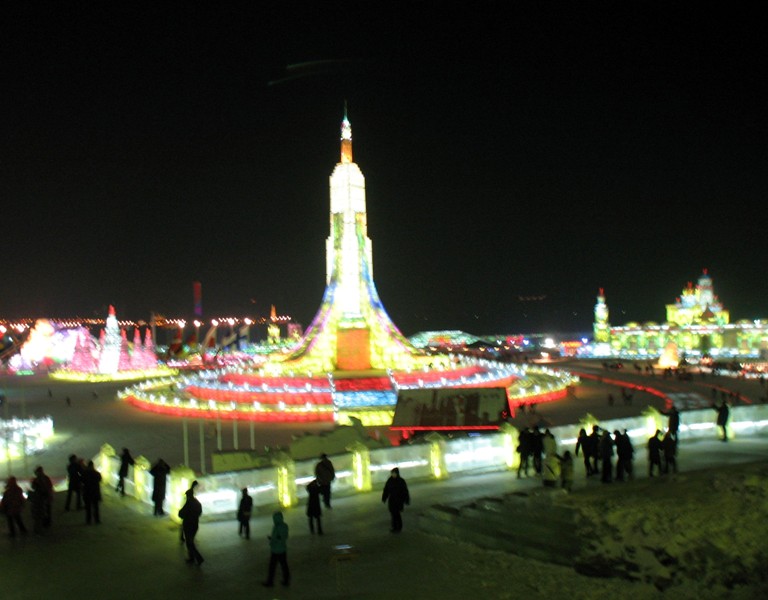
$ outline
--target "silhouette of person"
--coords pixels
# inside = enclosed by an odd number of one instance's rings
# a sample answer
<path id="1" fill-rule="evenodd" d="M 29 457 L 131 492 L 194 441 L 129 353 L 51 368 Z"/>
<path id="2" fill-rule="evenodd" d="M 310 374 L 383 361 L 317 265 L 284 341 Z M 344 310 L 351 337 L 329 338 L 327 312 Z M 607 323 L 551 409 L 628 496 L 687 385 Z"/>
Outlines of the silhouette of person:
<path id="1" fill-rule="evenodd" d="M 577 437 L 577 442 L 575 448 L 575 454 L 578 458 L 580 449 L 582 451 L 583 459 L 586 474 L 587 478 L 593 474 L 591 450 L 591 441 L 587 433 L 585 428 L 581 428 Z"/>
<path id="2" fill-rule="evenodd" d="M 625 474 L 629 480 L 633 479 L 633 459 L 634 449 L 626 428 L 622 434 L 617 429 L 614 433 L 617 458 L 616 467 L 616 481 L 625 481 Z"/>
<path id="3" fill-rule="evenodd" d="M 92 520 L 97 524 L 100 524 L 100 515 L 99 504 L 101 500 L 101 494 L 100 487 L 102 479 L 101 475 L 95 468 L 94 462 L 90 460 L 82 476 L 86 524 L 91 524 Z"/>
<path id="4" fill-rule="evenodd" d="M 335 469 L 327 454 L 323 453 L 320 460 L 315 467 L 315 477 L 320 486 L 320 490 L 323 502 L 326 507 L 330 509 L 331 507 L 331 484 L 334 479 L 335 481 Z"/>
<path id="5" fill-rule="evenodd" d="M 282 512 L 277 511 L 273 515 L 273 528 L 271 533 L 268 537 L 270 549 L 270 558 L 267 579 L 261 584 L 265 587 L 273 587 L 276 568 L 279 562 L 281 568 L 282 578 L 281 584 L 287 587 L 290 583 L 290 573 L 287 558 L 287 541 L 289 533 L 289 527 L 285 522 Z"/>
<path id="6" fill-rule="evenodd" d="M 189 489 L 185 493 L 185 499 L 186 497 L 186 493 L 190 491 L 194 492 L 195 489 L 198 485 L 198 481 L 194 480 L 191 484 Z M 183 524 L 182 522 L 182 526 L 180 529 L 180 543 L 185 543 L 185 538 Z"/>
<path id="7" fill-rule="evenodd" d="M 724 400 L 722 400 L 721 405 L 714 408 L 717 412 L 717 425 L 720 430 L 721 434 L 721 439 L 724 443 L 728 441 L 727 431 L 727 427 L 729 418 L 729 408 L 727 402 Z"/>
<path id="8" fill-rule="evenodd" d="M 52 482 L 50 478 L 44 471 L 42 466 L 37 466 L 34 472 L 35 476 L 31 483 L 31 486 L 33 495 L 32 508 L 34 527 L 35 532 L 40 532 L 40 527 L 49 528 L 52 523 L 52 506 L 54 495 L 54 490 Z"/>
<path id="9" fill-rule="evenodd" d="M 239 536 L 243 536 L 247 539 L 250 539 L 250 520 L 252 512 L 253 502 L 253 498 L 248 493 L 248 487 L 241 489 L 242 494 L 237 513 L 237 519 L 239 523 L 238 534 Z"/>
<path id="10" fill-rule="evenodd" d="M 200 566 L 205 560 L 196 547 L 195 543 L 195 539 L 199 526 L 199 519 L 202 514 L 202 506 L 194 495 L 194 484 L 191 488 L 185 492 L 186 499 L 185 503 L 179 511 L 178 515 L 182 522 L 183 535 L 188 553 L 188 557 L 185 561 L 189 564 L 195 563 Z"/>
<path id="11" fill-rule="evenodd" d="M 9 536 L 12 538 L 16 536 L 16 527 L 22 534 L 26 534 L 27 530 L 22 519 L 22 513 L 25 501 L 24 492 L 18 484 L 16 477 L 10 476 L 7 481 L 0 505 L 0 512 L 5 514 L 9 531 Z"/>
<path id="12" fill-rule="evenodd" d="M 654 465 L 657 469 L 657 473 L 661 474 L 661 454 L 662 446 L 660 438 L 661 430 L 656 430 L 655 434 L 650 437 L 647 445 L 648 453 L 649 477 L 653 477 Z"/>
<path id="13" fill-rule="evenodd" d="M 72 498 L 73 494 L 76 499 L 75 505 L 77 510 L 80 510 L 82 506 L 82 466 L 76 455 L 73 454 L 69 456 L 69 460 L 67 467 L 68 484 L 64 510 L 69 512 Z"/>
<path id="14" fill-rule="evenodd" d="M 665 434 L 662 440 L 662 447 L 664 459 L 664 474 L 669 473 L 671 468 L 673 473 L 677 473 L 676 454 L 676 440 L 669 429 Z"/>
<path id="15" fill-rule="evenodd" d="M 600 429 L 598 425 L 593 425 L 591 434 L 588 437 L 588 443 L 592 474 L 599 474 L 598 461 L 600 453 Z M 585 454 L 586 452 L 586 446 L 585 448 Z"/>
<path id="16" fill-rule="evenodd" d="M 668 413 L 668 430 L 671 434 L 676 443 L 678 439 L 678 434 L 680 423 L 680 414 L 676 406 L 673 405 Z"/>
<path id="17" fill-rule="evenodd" d="M 123 448 L 120 460 L 120 465 L 118 473 L 118 483 L 115 491 L 120 492 L 121 496 L 125 496 L 125 479 L 127 476 L 129 471 L 129 467 L 134 465 L 135 462 L 127 448 Z"/>
<path id="18" fill-rule="evenodd" d="M 315 523 L 317 526 L 317 531 L 319 535 L 323 535 L 321 519 L 322 513 L 320 485 L 316 479 L 310 482 L 306 487 L 308 494 L 308 499 L 306 512 L 309 522 L 310 533 L 315 534 Z"/>
<path id="19" fill-rule="evenodd" d="M 160 457 L 150 470 L 150 474 L 153 479 L 153 489 L 152 498 L 154 505 L 153 515 L 158 516 L 165 515 L 163 506 L 166 494 L 167 484 L 167 477 L 170 473 L 170 466 Z"/>
<path id="20" fill-rule="evenodd" d="M 382 503 L 388 502 L 388 508 L 391 515 L 391 532 L 396 533 L 400 532 L 403 526 L 401 513 L 406 505 L 410 504 L 410 497 L 406 481 L 400 477 L 399 468 L 396 467 L 391 470 L 391 474 L 384 486 L 382 497 Z"/>

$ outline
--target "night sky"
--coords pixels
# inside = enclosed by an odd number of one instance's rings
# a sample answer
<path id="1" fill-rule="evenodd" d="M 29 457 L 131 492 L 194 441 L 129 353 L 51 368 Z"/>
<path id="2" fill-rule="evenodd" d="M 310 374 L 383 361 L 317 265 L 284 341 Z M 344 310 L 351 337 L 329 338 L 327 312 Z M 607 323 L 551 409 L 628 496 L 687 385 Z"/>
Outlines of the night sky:
<path id="1" fill-rule="evenodd" d="M 353 129 L 354 157 L 366 177 L 368 218 L 376 285 L 388 313 L 406 336 L 423 330 L 460 329 L 476 334 L 590 330 L 597 289 L 605 288 L 612 324 L 664 320 L 664 307 L 707 267 L 731 319 L 768 317 L 768 195 L 767 44 L 761 14 L 728 2 L 717 13 L 697 3 L 420 2 L 352 3 L 146 3 L 81 2 L 4 8 L 0 24 L 0 189 L 3 219 L 3 270 L 0 317 L 103 317 L 111 303 L 123 319 L 148 319 L 150 312 L 192 318 L 192 281 L 202 281 L 204 317 L 267 315 L 271 306 L 307 326 L 320 305 L 325 283 L 325 240 L 329 234 L 328 178 L 339 159 L 339 130 L 345 99 Z"/>

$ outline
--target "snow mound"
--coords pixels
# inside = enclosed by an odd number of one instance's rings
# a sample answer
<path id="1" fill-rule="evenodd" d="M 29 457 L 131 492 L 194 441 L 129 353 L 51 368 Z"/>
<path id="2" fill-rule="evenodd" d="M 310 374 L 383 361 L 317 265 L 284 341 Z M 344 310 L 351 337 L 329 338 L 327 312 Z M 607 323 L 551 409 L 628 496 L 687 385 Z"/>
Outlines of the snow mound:
<path id="1" fill-rule="evenodd" d="M 577 572 L 593 576 L 625 579 L 652 584 L 661 591 L 684 586 L 689 592 L 694 588 L 707 592 L 702 597 L 727 597 L 740 588 L 767 589 L 768 582 L 768 463 L 755 463 L 722 469 L 670 475 L 585 489 L 563 500 L 577 512 L 577 529 L 585 542 L 576 563 Z"/>

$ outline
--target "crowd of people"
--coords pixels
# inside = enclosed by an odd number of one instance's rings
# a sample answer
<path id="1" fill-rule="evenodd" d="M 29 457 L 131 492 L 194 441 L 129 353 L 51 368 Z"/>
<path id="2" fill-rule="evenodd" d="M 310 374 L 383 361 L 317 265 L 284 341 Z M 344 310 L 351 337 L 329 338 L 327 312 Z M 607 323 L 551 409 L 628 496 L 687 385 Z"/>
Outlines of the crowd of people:
<path id="1" fill-rule="evenodd" d="M 53 525 L 54 484 L 42 466 L 37 466 L 26 490 L 21 487 L 17 477 L 12 476 L 8 478 L 0 507 L 0 512 L 6 516 L 10 536 L 15 537 L 19 533 L 24 534 L 29 533 L 23 518 L 25 506 L 29 505 L 33 533 L 42 534 Z M 94 461 L 73 454 L 68 457 L 68 462 L 66 466 L 67 484 L 63 510 L 66 512 L 83 510 L 85 525 L 101 524 L 100 504 L 102 500 L 102 475 L 96 468 Z M 153 479 L 153 499 L 155 515 L 165 515 L 163 504 L 166 496 L 167 478 L 170 473 L 170 466 L 161 458 L 151 467 L 150 474 Z M 130 467 L 136 464 L 127 448 L 123 448 L 118 471 L 118 482 L 115 492 L 125 496 L 125 483 Z"/>
<path id="2" fill-rule="evenodd" d="M 40 534 L 52 526 L 53 504 L 55 496 L 53 482 L 39 465 L 25 491 L 14 476 L 7 479 L 0 506 L 0 512 L 6 517 L 10 538 L 29 533 L 23 518 L 25 506 L 29 503 L 34 533 Z M 72 454 L 66 466 L 67 487 L 64 505 L 64 512 L 84 510 L 86 524 L 101 524 L 99 505 L 102 499 L 102 477 L 93 462 Z M 322 454 L 315 468 L 315 477 L 307 486 L 307 513 L 310 533 L 323 535 L 322 508 L 331 509 L 331 486 L 336 477 L 334 465 L 326 454 Z M 178 513 L 181 522 L 180 541 L 187 546 L 187 563 L 201 566 L 205 560 L 195 542 L 204 508 L 196 496 L 198 481 L 193 481 L 185 496 L 184 502 Z M 287 557 L 287 543 L 289 530 L 281 511 L 273 514 L 273 528 L 268 537 L 270 556 L 264 586 L 273 587 L 277 568 L 281 568 L 281 583 L 287 587 L 290 583 L 290 573 Z M 391 531 L 397 534 L 403 526 L 401 513 L 410 500 L 407 482 L 400 476 L 398 468 L 393 468 L 382 492 L 382 502 L 387 504 L 391 519 Z M 153 515 L 166 516 L 164 508 L 170 466 L 160 457 L 148 471 L 153 480 Z M 238 535 L 250 540 L 250 521 L 253 510 L 253 499 L 244 487 L 235 514 L 238 525 Z M 125 496 L 131 468 L 136 464 L 128 448 L 122 448 L 117 474 L 118 478 L 115 493 L 120 496 Z"/>
<path id="3" fill-rule="evenodd" d="M 582 456 L 586 477 L 599 476 L 602 483 L 633 480 L 635 449 L 633 443 L 626 429 L 610 432 L 595 424 L 589 433 L 586 428 L 581 428 L 578 434 L 573 455 L 568 451 L 558 454 L 558 446 L 554 436 L 548 428 L 541 432 L 539 425 L 531 425 L 519 431 L 517 451 L 519 455 L 517 478 L 534 476 L 541 478 L 544 486 L 552 487 L 559 486 L 570 491 L 573 485 L 574 471 L 574 457 Z M 679 410 L 673 405 L 665 414 L 668 418 L 667 430 L 657 429 L 646 442 L 648 457 L 648 477 L 678 472 L 677 457 L 681 419 Z M 724 399 L 721 403 L 711 405 L 717 414 L 716 421 L 720 440 L 728 441 L 729 404 Z"/>
<path id="4" fill-rule="evenodd" d="M 517 451 L 520 456 L 517 477 L 539 477 L 545 487 L 561 487 L 570 493 L 574 482 L 574 457 L 582 456 L 586 478 L 598 476 L 603 483 L 633 480 L 635 449 L 626 429 L 610 432 L 595 424 L 588 433 L 585 427 L 579 431 L 573 454 L 568 449 L 560 454 L 556 438 L 547 427 L 542 432 L 538 425 L 528 426 L 519 432 Z M 38 465 L 27 491 L 23 490 L 16 477 L 8 477 L 0 507 L 0 513 L 5 514 L 10 537 L 28 533 L 23 517 L 24 506 L 29 502 L 33 533 L 40 534 L 52 526 L 54 490 L 50 477 Z M 94 463 L 72 454 L 67 465 L 67 488 L 63 511 L 84 510 L 86 524 L 101 524 L 100 511 L 102 476 L 96 469 Z M 665 432 L 659 429 L 647 440 L 648 477 L 677 472 L 677 448 L 681 419 L 679 410 L 674 406 L 667 412 L 668 422 Z M 306 486 L 307 497 L 306 512 L 310 533 L 323 535 L 322 508 L 331 509 L 331 487 L 336 475 L 333 462 L 323 453 L 315 466 L 314 477 Z M 195 542 L 203 509 L 195 494 L 199 482 L 195 481 L 185 493 L 185 502 L 177 514 L 182 523 L 180 540 L 187 545 L 187 563 L 203 565 L 204 559 Z M 268 537 L 270 556 L 264 586 L 273 587 L 277 566 L 281 568 L 282 584 L 287 586 L 291 583 L 287 555 L 288 527 L 281 511 L 273 514 L 273 528 Z M 393 468 L 382 490 L 382 503 L 387 504 L 391 519 L 391 532 L 398 533 L 403 529 L 402 512 L 410 502 L 408 486 L 397 468 Z M 167 515 L 164 508 L 170 466 L 160 457 L 149 471 L 153 481 L 152 497 L 155 517 Z M 253 499 L 244 487 L 235 513 L 239 536 L 250 539 L 250 521 L 253 510 Z M 130 469 L 136 464 L 128 448 L 122 448 L 115 493 L 125 496 Z M 716 421 L 722 441 L 727 441 L 729 405 L 724 399 L 719 406 L 712 404 L 717 413 Z"/>

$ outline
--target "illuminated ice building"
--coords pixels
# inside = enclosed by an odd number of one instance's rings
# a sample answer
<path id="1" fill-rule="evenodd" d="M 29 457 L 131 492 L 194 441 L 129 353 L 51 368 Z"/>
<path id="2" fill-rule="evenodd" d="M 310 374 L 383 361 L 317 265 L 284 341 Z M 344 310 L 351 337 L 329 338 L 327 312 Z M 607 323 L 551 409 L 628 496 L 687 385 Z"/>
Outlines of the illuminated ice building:
<path id="1" fill-rule="evenodd" d="M 609 322 L 609 312 L 604 293 L 600 290 L 595 307 L 594 336 L 593 353 L 598 356 L 651 357 L 659 356 L 672 343 L 679 355 L 696 356 L 708 355 L 712 357 L 760 357 L 768 354 L 768 320 L 741 320 L 736 323 L 730 323 L 729 311 L 725 309 L 714 292 L 711 278 L 705 269 L 695 286 L 690 281 L 675 302 L 666 306 L 666 321 L 662 324 L 651 322 L 642 323 L 630 322 L 623 326 L 611 326 Z"/>
<path id="2" fill-rule="evenodd" d="M 378 295 L 373 276 L 372 246 L 367 230 L 365 179 L 358 165 L 353 161 L 351 125 L 345 114 L 341 128 L 341 157 L 330 177 L 330 234 L 326 241 L 326 287 L 319 310 L 301 340 L 289 353 L 272 355 L 267 363 L 256 368 L 209 372 L 179 380 L 173 393 L 159 393 L 150 383 L 127 390 L 124 395 L 128 401 L 149 410 L 189 416 L 205 416 L 270 421 L 312 421 L 347 422 L 352 415 L 367 425 L 391 425 L 399 391 L 425 388 L 446 389 L 501 388 L 510 404 L 534 396 L 541 401 L 562 396 L 570 381 L 568 375 L 529 367 L 474 360 L 460 360 L 455 356 L 429 354 L 413 346 L 401 333 L 389 317 Z"/>

